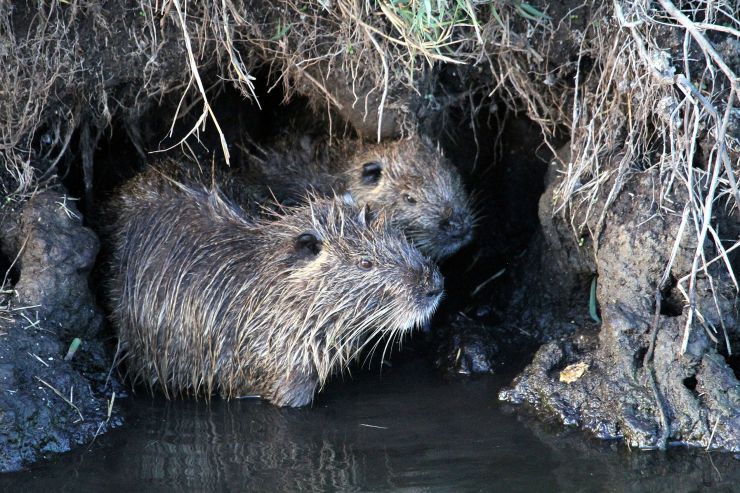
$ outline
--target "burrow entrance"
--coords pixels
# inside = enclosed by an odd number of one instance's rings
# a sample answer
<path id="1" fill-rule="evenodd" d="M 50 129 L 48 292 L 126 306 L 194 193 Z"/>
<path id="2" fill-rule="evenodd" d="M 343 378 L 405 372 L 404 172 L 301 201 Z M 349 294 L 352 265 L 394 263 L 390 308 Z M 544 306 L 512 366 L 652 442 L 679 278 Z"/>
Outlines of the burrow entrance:
<path id="1" fill-rule="evenodd" d="M 517 288 L 517 268 L 527 257 L 539 253 L 529 248 L 529 242 L 539 228 L 538 206 L 551 153 L 544 143 L 538 126 L 499 103 L 488 102 L 475 110 L 472 120 L 470 108 L 454 108 L 425 118 L 420 129 L 431 136 L 462 173 L 469 193 L 473 196 L 478 219 L 473 242 L 441 265 L 445 279 L 445 298 L 433 321 L 431 333 L 412 336 L 410 345 L 424 351 L 443 369 L 455 373 L 471 373 L 491 371 L 505 363 L 512 351 L 520 361 L 521 352 L 532 352 L 538 343 L 527 332 L 514 328 L 509 303 Z M 211 124 L 181 143 L 181 139 L 193 128 L 193 117 L 189 113 L 172 122 L 179 99 L 173 96 L 156 106 L 147 107 L 136 121 L 119 119 L 102 134 L 95 145 L 91 195 L 86 195 L 80 135 L 73 137 L 72 158 L 66 161 L 60 175 L 70 195 L 81 199 L 77 203 L 93 229 L 99 230 L 106 221 L 104 208 L 111 191 L 144 169 L 148 163 L 166 157 L 195 160 L 205 167 L 226 167 L 216 132 Z M 287 102 L 279 86 L 267 86 L 268 74 L 257 74 L 256 80 L 263 83 L 256 89 L 260 105 L 243 97 L 228 85 L 222 85 L 210 95 L 211 102 L 229 146 L 232 167 L 248 166 L 247 153 L 256 146 L 262 146 L 279 132 L 330 132 L 338 139 L 353 135 L 353 129 L 336 114 L 328 114 L 325 108 L 312 108 L 307 99 L 295 95 Z M 103 307 L 101 284 L 105 282 L 99 268 L 94 271 L 92 287 Z M 98 264 L 104 263 L 107 250 L 104 242 Z"/>

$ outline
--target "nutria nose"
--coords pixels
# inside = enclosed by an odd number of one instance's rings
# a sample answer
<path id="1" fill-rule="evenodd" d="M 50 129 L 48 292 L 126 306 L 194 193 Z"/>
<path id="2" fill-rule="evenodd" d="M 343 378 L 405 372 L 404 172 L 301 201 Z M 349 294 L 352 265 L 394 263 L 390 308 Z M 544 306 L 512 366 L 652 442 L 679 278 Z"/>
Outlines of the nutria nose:
<path id="1" fill-rule="evenodd" d="M 456 213 L 440 221 L 439 226 L 440 230 L 447 234 L 452 238 L 458 239 L 463 238 L 470 233 L 470 226 L 462 214 Z"/>
<path id="2" fill-rule="evenodd" d="M 436 290 L 429 291 L 425 294 L 428 298 L 432 298 L 436 297 L 442 293 L 442 289 L 434 289 Z"/>
<path id="3" fill-rule="evenodd" d="M 434 298 L 438 296 L 443 292 L 443 288 L 444 284 L 442 276 L 436 270 L 429 275 L 426 285 L 427 290 L 426 295 L 429 298 Z"/>

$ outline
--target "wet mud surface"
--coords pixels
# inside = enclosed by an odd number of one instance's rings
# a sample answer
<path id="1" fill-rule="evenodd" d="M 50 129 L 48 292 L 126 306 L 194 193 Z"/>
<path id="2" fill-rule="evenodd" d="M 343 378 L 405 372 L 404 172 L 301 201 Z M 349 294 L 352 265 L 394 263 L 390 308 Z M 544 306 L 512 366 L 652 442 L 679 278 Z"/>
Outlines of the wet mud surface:
<path id="1" fill-rule="evenodd" d="M 74 448 L 122 423 L 117 407 L 109 419 L 108 413 L 109 393 L 103 390 L 110 362 L 101 344 L 95 341 L 85 341 L 77 351 L 74 362 L 63 361 L 69 346 L 42 330 L 28 327 L 28 322 L 11 325 L 0 324 L 0 473 L 17 470 L 28 464 Z"/>

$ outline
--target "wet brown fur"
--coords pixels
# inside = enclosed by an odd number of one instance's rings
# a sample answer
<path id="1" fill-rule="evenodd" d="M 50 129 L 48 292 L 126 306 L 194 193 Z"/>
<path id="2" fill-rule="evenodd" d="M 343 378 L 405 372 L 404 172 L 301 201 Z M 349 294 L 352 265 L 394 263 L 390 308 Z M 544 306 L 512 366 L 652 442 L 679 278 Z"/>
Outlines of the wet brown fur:
<path id="1" fill-rule="evenodd" d="M 179 183 L 153 169 L 126 184 L 109 206 L 114 215 L 112 240 L 114 252 L 109 293 L 127 369 L 132 378 L 163 389 L 168 396 L 183 394 L 210 395 L 217 392 L 228 398 L 257 394 L 279 406 L 300 406 L 310 403 L 315 393 L 331 374 L 342 369 L 365 347 L 377 347 L 382 338 L 388 342 L 431 317 L 441 297 L 442 280 L 437 268 L 381 217 L 369 218 L 367 211 L 341 197 L 331 198 L 306 197 L 305 204 L 254 218 L 209 186 Z"/>

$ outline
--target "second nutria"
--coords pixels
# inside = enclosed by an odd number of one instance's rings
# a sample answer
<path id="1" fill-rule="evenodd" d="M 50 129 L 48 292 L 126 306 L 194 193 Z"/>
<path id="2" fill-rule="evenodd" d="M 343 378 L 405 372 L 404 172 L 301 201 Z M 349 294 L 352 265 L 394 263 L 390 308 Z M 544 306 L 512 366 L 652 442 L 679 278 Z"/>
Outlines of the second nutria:
<path id="1" fill-rule="evenodd" d="M 448 257 L 470 242 L 475 220 L 472 208 L 458 171 L 428 140 L 415 136 L 405 139 L 372 144 L 356 139 L 347 139 L 330 144 L 326 138 L 307 136 L 297 139 L 283 137 L 267 148 L 260 148 L 250 163 L 250 175 L 245 181 L 263 181 L 280 200 L 302 195 L 307 188 L 325 194 L 350 192 L 359 204 L 386 210 L 392 221 L 423 253 L 438 260 Z"/>
<path id="2" fill-rule="evenodd" d="M 155 170 L 141 174 L 122 188 L 110 205 L 114 218 L 112 239 L 114 254 L 109 292 L 127 368 L 134 379 L 162 388 L 168 394 L 222 394 L 225 398 L 257 394 L 279 406 L 300 406 L 310 403 L 316 391 L 332 373 L 341 369 L 366 346 L 377 344 L 382 335 L 392 338 L 426 321 L 435 310 L 442 295 L 443 280 L 435 265 L 410 244 L 401 233 L 387 223 L 381 214 L 375 218 L 345 197 L 326 198 L 308 197 L 301 206 L 283 208 L 269 216 L 251 217 L 223 196 L 219 190 L 194 183 L 183 185 Z"/>

